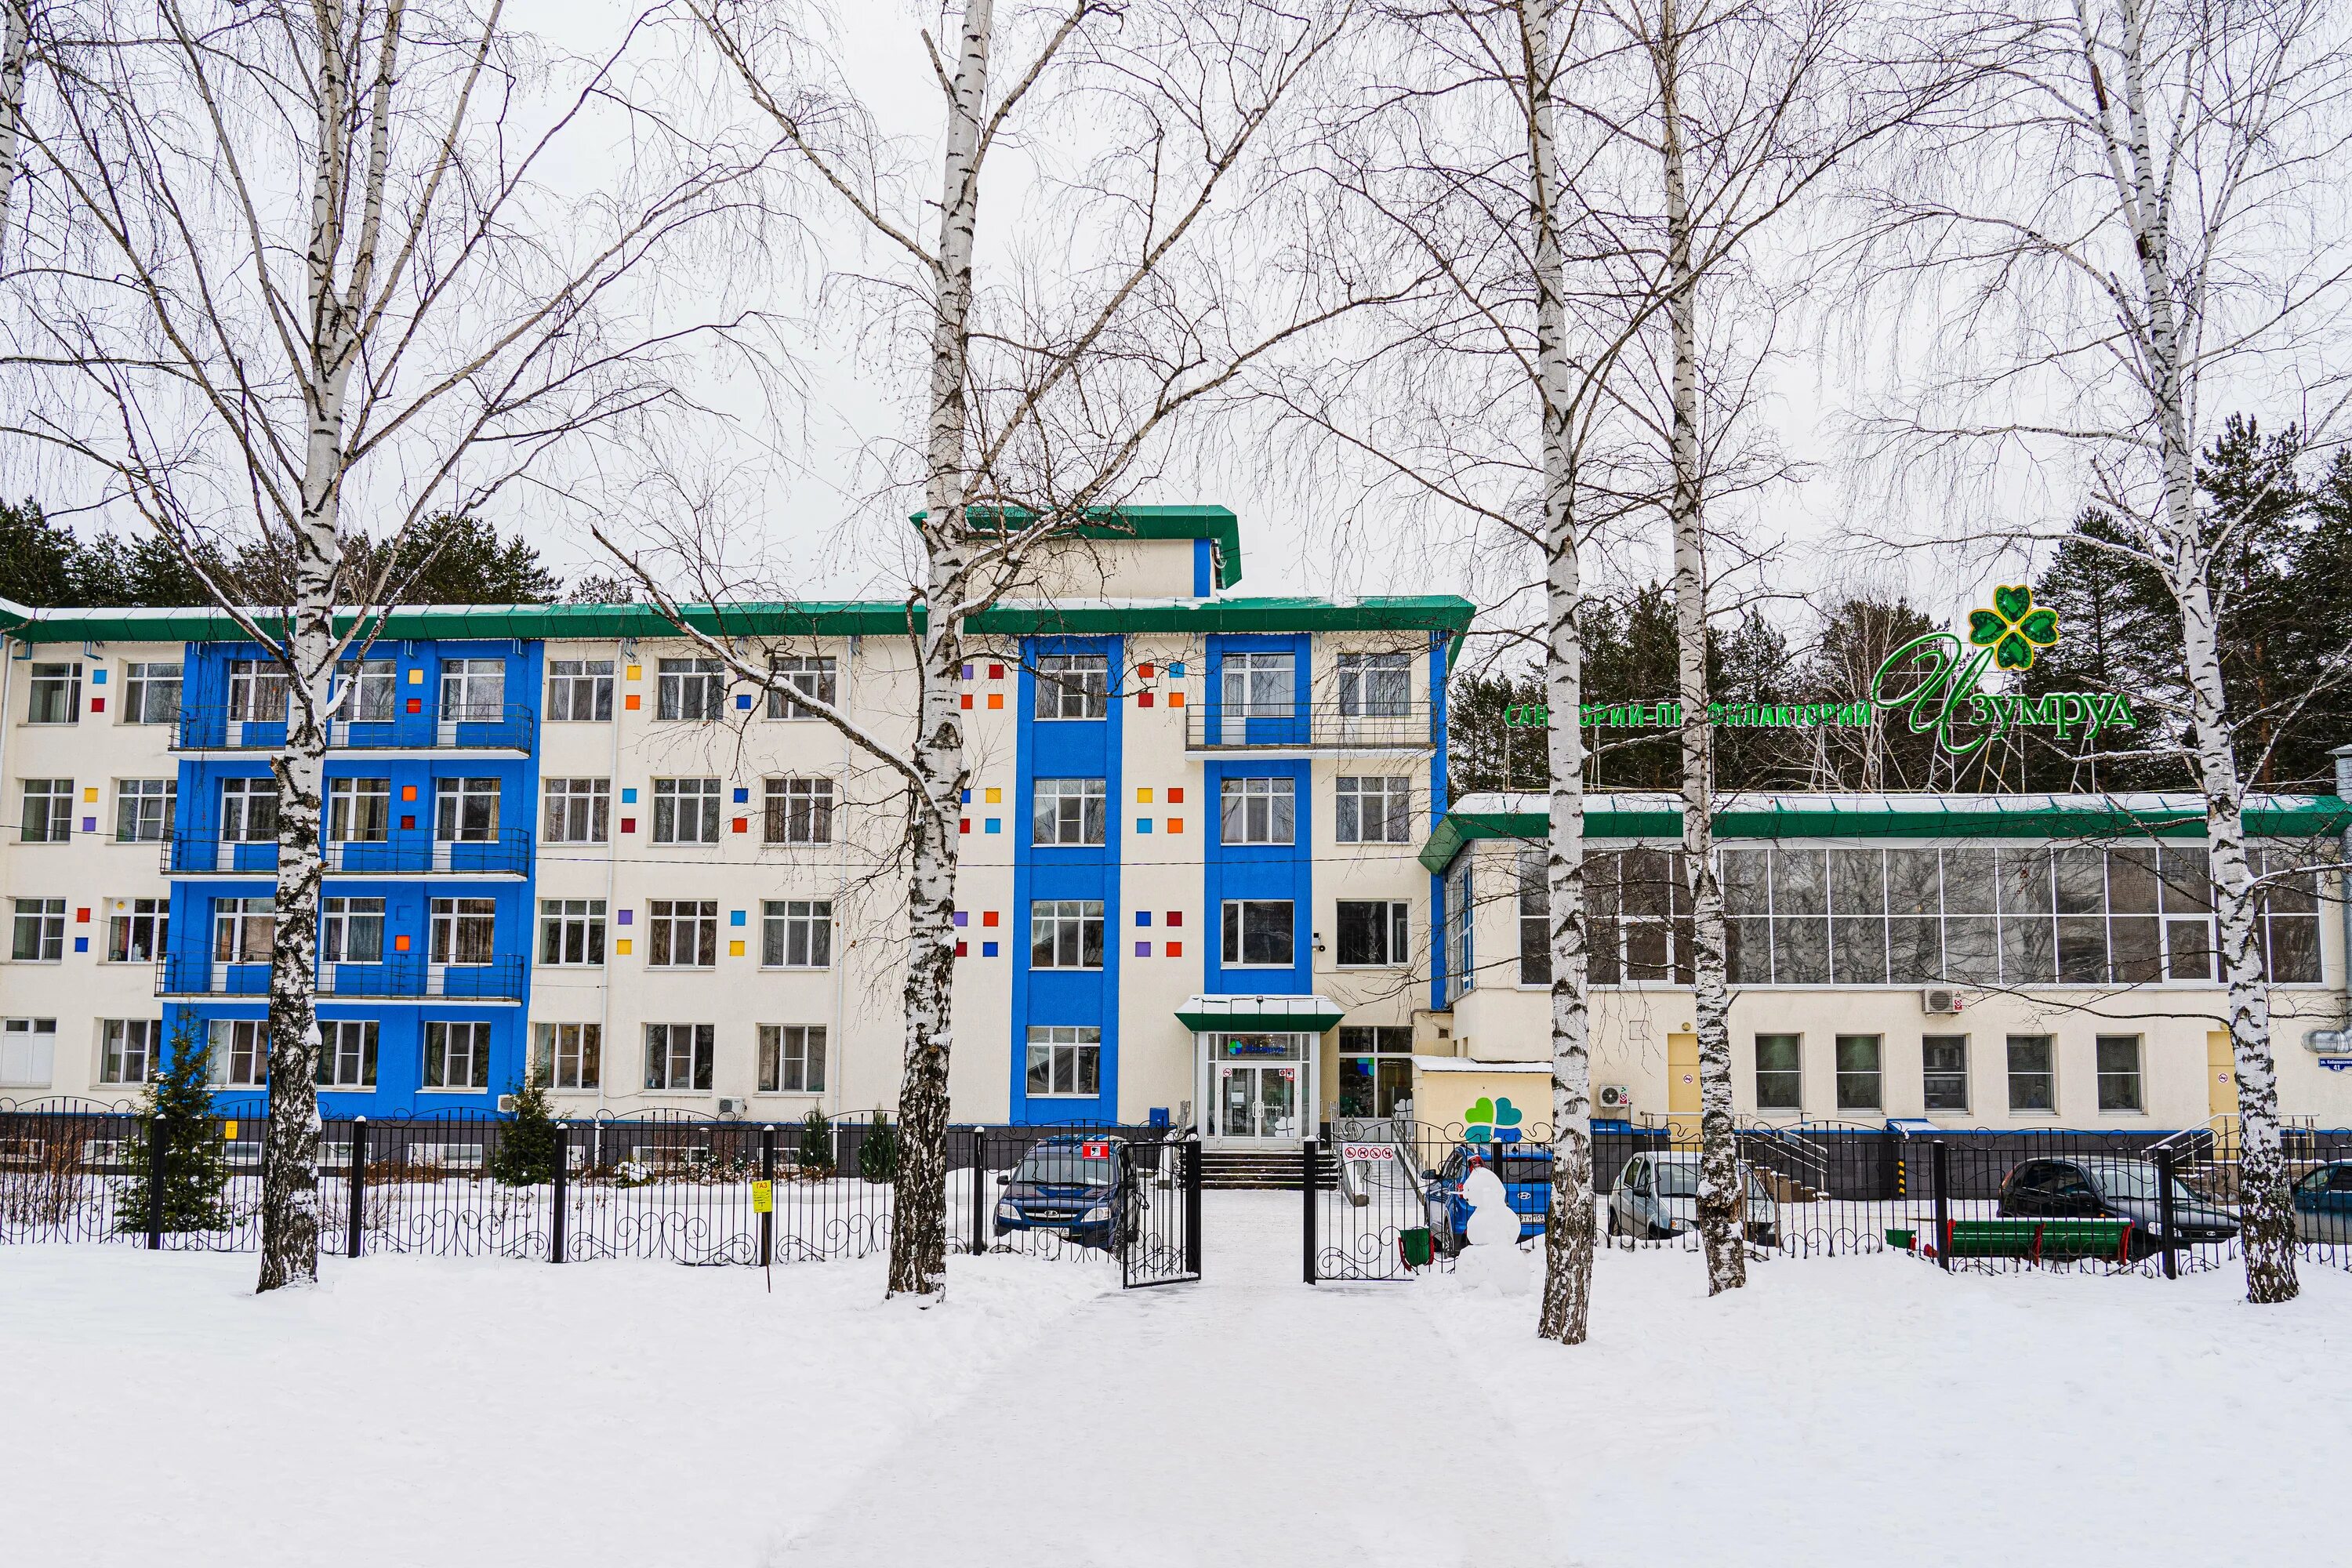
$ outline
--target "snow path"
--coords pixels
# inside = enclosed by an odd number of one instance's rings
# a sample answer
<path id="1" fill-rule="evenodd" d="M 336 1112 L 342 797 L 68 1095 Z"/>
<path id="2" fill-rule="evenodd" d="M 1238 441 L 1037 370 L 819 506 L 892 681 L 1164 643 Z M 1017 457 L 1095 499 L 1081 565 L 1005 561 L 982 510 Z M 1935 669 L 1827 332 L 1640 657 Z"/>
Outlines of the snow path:
<path id="1" fill-rule="evenodd" d="M 1177 1568 L 1198 1564 L 1408 1563 L 1423 1568 L 1495 1560 L 1486 1525 L 1502 1512 L 1523 1529 L 1538 1479 L 1516 1445 L 1481 1440 L 1472 1421 L 1457 1432 L 1446 1392 L 1473 1383 L 1463 1358 L 1433 1335 L 1403 1284 L 1307 1288 L 1301 1281 L 1298 1200 L 1288 1194 L 1208 1194 L 1202 1281 L 1109 1296 L 1084 1305 L 969 1390 L 957 1406 L 889 1458 L 836 1506 L 793 1534 L 771 1563 L 792 1566 L 853 1563 L 887 1542 L 888 1561 L 969 1568 Z M 1532 1316 L 1532 1296 L 1512 1304 Z"/>

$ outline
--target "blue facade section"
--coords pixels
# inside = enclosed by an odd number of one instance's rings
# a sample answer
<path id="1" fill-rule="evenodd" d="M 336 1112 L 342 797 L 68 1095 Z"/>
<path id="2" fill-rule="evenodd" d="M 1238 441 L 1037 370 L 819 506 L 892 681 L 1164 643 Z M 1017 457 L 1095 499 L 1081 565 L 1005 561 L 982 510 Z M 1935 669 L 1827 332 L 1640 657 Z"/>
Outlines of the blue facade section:
<path id="1" fill-rule="evenodd" d="M 1013 862 L 1009 1103 L 1013 1121 L 1024 1123 L 1116 1120 L 1118 1100 L 1118 990 L 1123 939 L 1119 871 L 1125 817 L 1121 745 L 1124 703 L 1114 697 L 1103 720 L 1036 719 L 1035 659 L 1043 655 L 1100 654 L 1108 658 L 1112 691 L 1121 689 L 1123 642 L 1118 637 L 1042 637 L 1024 640 L 1019 671 L 1014 793 L 1008 810 L 1015 837 Z M 1090 1097 L 1031 1096 L 1027 1085 L 1025 1041 L 1031 1026 L 1097 1026 L 1101 1032 L 1097 1094 Z M 1033 966 L 1028 921 L 1034 902 L 1055 900 L 1100 900 L 1104 913 L 1103 967 L 1097 970 L 1038 969 Z M 1098 846 L 1035 844 L 1033 822 L 1035 781 L 1040 779 L 1099 778 L 1105 783 L 1105 844 Z"/>
<path id="2" fill-rule="evenodd" d="M 373 1021 L 379 1026 L 373 1089 L 320 1089 L 320 1113 L 331 1117 L 435 1108 L 486 1110 L 523 1080 L 528 1066 L 526 1015 L 535 911 L 534 834 L 539 790 L 536 694 L 543 688 L 541 644 L 499 640 L 376 644 L 368 658 L 394 663 L 393 718 L 343 728 L 325 764 L 325 781 L 384 780 L 389 824 L 383 842 L 332 846 L 320 897 L 383 900 L 382 959 L 365 963 L 321 964 L 319 1019 Z M 225 900 L 274 895 L 276 845 L 222 843 L 225 784 L 268 776 L 268 750 L 283 742 L 283 726 L 229 728 L 231 666 L 260 656 L 252 645 L 211 644 L 186 647 L 182 746 L 210 754 L 184 754 L 179 768 L 167 973 L 172 989 L 212 994 L 165 1005 L 167 1038 L 186 1017 L 202 1028 L 215 1021 L 267 1018 L 268 964 L 214 965 L 215 917 Z M 489 1024 L 487 1080 L 480 1089 L 427 1089 L 424 1082 L 427 1022 Z M 490 963 L 435 968 L 430 963 L 434 899 L 490 900 L 493 921 Z M 498 711 L 440 730 L 443 663 L 453 658 L 500 659 L 507 699 Z M 445 841 L 436 836 L 436 798 L 442 780 L 494 781 L 498 812 L 491 835 Z M 261 1090 L 224 1089 L 223 1105 L 261 1098 Z"/>
<path id="3" fill-rule="evenodd" d="M 1206 538 L 1193 540 L 1193 597 L 1207 598 L 1212 595 L 1214 584 L 1214 557 L 1213 542 Z"/>
<path id="4" fill-rule="evenodd" d="M 1431 758 L 1426 829 L 1433 832 L 1449 806 L 1450 782 L 1446 768 L 1449 714 L 1448 697 L 1450 637 L 1441 631 L 1430 634 L 1427 661 L 1433 736 L 1436 742 Z M 1430 875 L 1430 915 L 1426 937 L 1431 966 L 1431 1006 L 1441 1010 L 1445 1005 L 1446 968 L 1444 932 L 1445 906 L 1442 877 Z"/>

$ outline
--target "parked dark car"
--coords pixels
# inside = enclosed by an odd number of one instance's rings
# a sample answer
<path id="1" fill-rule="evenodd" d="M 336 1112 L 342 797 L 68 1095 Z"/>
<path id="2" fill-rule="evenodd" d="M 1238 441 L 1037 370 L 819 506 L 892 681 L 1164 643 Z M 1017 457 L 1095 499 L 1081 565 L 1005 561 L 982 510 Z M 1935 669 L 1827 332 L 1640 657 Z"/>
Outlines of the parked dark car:
<path id="1" fill-rule="evenodd" d="M 2130 1256 L 2136 1259 L 2160 1251 L 2163 1235 L 2158 1166 L 2151 1161 L 2128 1157 L 2080 1157 L 2029 1160 L 2011 1169 L 2001 1185 L 1998 1211 L 2002 1217 L 2043 1218 L 2113 1218 L 2131 1221 Z M 2230 1210 L 2174 1178 L 2172 1196 L 2178 1244 L 2191 1245 L 2225 1242 L 2239 1235 L 2239 1221 Z"/>
<path id="2" fill-rule="evenodd" d="M 2338 1161 L 2324 1164 L 2304 1175 L 2293 1185 L 2292 1201 L 2298 1235 L 2305 1242 L 2330 1244 L 2352 1243 L 2352 1161 Z"/>
<path id="3" fill-rule="evenodd" d="M 1507 1204 L 1520 1220 L 1521 1241 L 1543 1232 L 1552 1183 L 1552 1154 L 1549 1149 L 1486 1144 L 1474 1146 L 1465 1142 L 1456 1145 L 1439 1168 L 1424 1173 L 1426 1205 L 1433 1247 L 1443 1255 L 1451 1256 L 1461 1250 L 1471 1210 L 1462 1195 L 1463 1184 L 1475 1163 L 1492 1168 L 1504 1185 Z"/>
<path id="4" fill-rule="evenodd" d="M 1002 1190 L 994 1208 L 993 1230 L 1000 1237 L 1015 1231 L 1044 1230 L 1058 1233 L 1083 1246 L 1116 1251 L 1127 1232 L 1128 1156 L 1124 1141 L 1117 1138 L 1057 1135 L 1031 1145 L 1013 1172 L 998 1179 Z"/>

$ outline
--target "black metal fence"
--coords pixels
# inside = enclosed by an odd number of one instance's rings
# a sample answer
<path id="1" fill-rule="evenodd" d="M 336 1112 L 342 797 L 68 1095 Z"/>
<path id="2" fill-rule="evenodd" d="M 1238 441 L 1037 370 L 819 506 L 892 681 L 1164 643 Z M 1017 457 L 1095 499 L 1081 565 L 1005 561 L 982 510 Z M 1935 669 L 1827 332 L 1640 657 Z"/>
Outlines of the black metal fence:
<path id="1" fill-rule="evenodd" d="M 2225 1124 L 2168 1133 L 2052 1130 L 1940 1130 L 1913 1133 L 1882 1129 L 1745 1125 L 1738 1132 L 1746 1192 L 1741 1219 L 1750 1258 L 1765 1260 L 1907 1251 L 1948 1268 L 1990 1271 L 2050 1266 L 2166 1274 L 2216 1268 L 2242 1256 L 2237 1134 Z M 1499 1176 L 1526 1247 L 1540 1237 L 1553 1171 L 1549 1129 L 1531 1126 L 1501 1142 L 1491 1128 L 1393 1121 L 1369 1136 L 1310 1146 L 1303 1180 L 1305 1268 L 1308 1281 L 1406 1279 L 1426 1268 L 1449 1268 L 1469 1229 L 1464 1181 L 1481 1166 Z M 1605 1246 L 1698 1247 L 1696 1215 L 1699 1155 L 1695 1126 L 1617 1124 L 1593 1132 L 1596 1224 Z M 2352 1130 L 2289 1129 L 2284 1150 L 2301 1255 L 2316 1263 L 2352 1268 Z"/>
<path id="2" fill-rule="evenodd" d="M 320 1249 L 352 1257 L 380 1253 L 505 1257 L 558 1262 L 635 1257 L 696 1264 L 771 1264 L 865 1257 L 887 1250 L 898 1152 L 896 1126 L 864 1116 L 759 1124 L 671 1112 L 528 1127 L 504 1116 L 447 1112 L 325 1121 L 320 1154 Z M 263 1105 L 215 1116 L 203 1135 L 174 1140 L 163 1126 L 115 1110 L 69 1104 L 0 1111 L 0 1242 L 113 1242 L 163 1249 L 258 1250 Z M 947 1236 L 950 1250 L 1118 1260 L 1128 1284 L 1199 1277 L 1199 1149 L 1165 1130 L 1075 1125 L 950 1129 Z M 1003 1226 L 994 1207 L 1034 1149 L 1049 1142 L 1118 1148 L 1115 1223 L 1096 1228 L 1043 1218 Z"/>

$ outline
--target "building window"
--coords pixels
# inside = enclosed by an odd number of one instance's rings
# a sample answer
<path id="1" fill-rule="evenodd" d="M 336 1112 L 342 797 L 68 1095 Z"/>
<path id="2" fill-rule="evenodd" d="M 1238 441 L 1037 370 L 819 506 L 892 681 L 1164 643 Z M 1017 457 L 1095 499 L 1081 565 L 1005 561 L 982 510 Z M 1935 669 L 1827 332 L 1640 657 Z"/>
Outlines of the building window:
<path id="1" fill-rule="evenodd" d="M 126 909 L 110 916 L 108 954 L 110 962 L 147 963 L 158 961 L 167 946 L 169 900 L 163 898 L 138 898 L 129 900 Z"/>
<path id="2" fill-rule="evenodd" d="M 719 838 L 721 799 L 720 782 L 715 778 L 677 778 L 655 780 L 654 841 L 658 844 L 716 843 Z"/>
<path id="3" fill-rule="evenodd" d="M 430 900 L 430 963 L 438 965 L 478 966 L 489 964 L 493 961 L 496 901 L 493 898 L 437 898 Z"/>
<path id="4" fill-rule="evenodd" d="M 1518 916 L 1519 962 L 1519 984 L 1549 987 L 1552 973 L 1547 851 L 1539 849 L 1521 849 L 1517 858 L 1517 901 Z M 1462 894 L 1466 901 L 1469 887 L 1465 877 Z M 1462 915 L 1466 924 L 1470 913 L 1465 908 Z"/>
<path id="5" fill-rule="evenodd" d="M 1924 1108 L 1928 1111 L 1966 1112 L 1969 1108 L 1966 1035 L 1945 1035 L 1922 1037 Z"/>
<path id="6" fill-rule="evenodd" d="M 1835 1037 L 1836 1067 L 1836 1101 L 1838 1110 L 1876 1111 L 1882 1108 L 1881 1066 L 1882 1037 L 1871 1035 L 1840 1035 Z"/>
<path id="7" fill-rule="evenodd" d="M 1409 905 L 1403 901 L 1340 901 L 1337 904 L 1337 963 L 1342 966 L 1400 966 L 1409 963 Z"/>
<path id="8" fill-rule="evenodd" d="M 1226 717 L 1244 719 L 1290 718 L 1296 716 L 1296 655 L 1288 651 L 1236 651 L 1224 653 L 1222 659 L 1223 704 Z"/>
<path id="9" fill-rule="evenodd" d="M 321 900 L 321 958 L 324 963 L 378 963 L 383 962 L 385 900 L 381 897 L 328 897 Z"/>
<path id="10" fill-rule="evenodd" d="M 1411 1114 L 1412 1030 L 1408 1026 L 1343 1026 L 1339 1032 L 1339 1086 L 1338 1113 L 1340 1117 L 1383 1118 Z"/>
<path id="11" fill-rule="evenodd" d="M 1040 846 L 1098 846 L 1106 843 L 1106 781 L 1102 779 L 1066 778 L 1034 780 L 1033 816 L 1034 842 Z"/>
<path id="12" fill-rule="evenodd" d="M 337 778 L 329 781 L 327 837 L 330 843 L 383 843 L 388 839 L 390 816 L 391 786 L 389 778 Z"/>
<path id="13" fill-rule="evenodd" d="M 1589 976 L 1596 985 L 1665 980 L 1686 985 L 1693 983 L 1692 903 L 1685 878 L 1685 859 L 1680 852 L 1643 848 L 1587 857 L 1582 871 L 1588 919 Z"/>
<path id="14" fill-rule="evenodd" d="M 424 1088 L 454 1090 L 482 1089 L 488 1087 L 491 1025 L 486 1021 L 458 1022 L 429 1021 L 425 1023 Z"/>
<path id="15" fill-rule="evenodd" d="M 388 658 L 365 660 L 353 667 L 346 667 L 342 672 L 346 684 L 338 716 L 347 721 L 360 722 L 388 722 L 394 718 L 396 708 L 396 661 Z"/>
<path id="16" fill-rule="evenodd" d="M 159 842 L 172 835 L 175 817 L 176 779 L 128 779 L 118 782 L 117 842 Z"/>
<path id="17" fill-rule="evenodd" d="M 1090 1098 L 1099 1095 L 1100 1028 L 1097 1026 L 1033 1026 L 1028 1028 L 1025 1085 L 1027 1096 Z"/>
<path id="18" fill-rule="evenodd" d="M 318 1082 L 321 1089 L 373 1089 L 376 1083 L 380 1025 L 374 1020 L 321 1020 L 321 1047 Z"/>
<path id="19" fill-rule="evenodd" d="M 1402 776 L 1340 776 L 1337 779 L 1335 837 L 1339 843 L 1407 843 L 1412 836 L 1410 778 Z"/>
<path id="20" fill-rule="evenodd" d="M 1801 1110 L 1801 1037 L 1794 1034 L 1760 1034 L 1756 1037 L 1756 1100 L 1759 1111 L 1798 1111 Z"/>
<path id="21" fill-rule="evenodd" d="M 649 901 L 650 945 L 649 964 L 658 967 L 713 967 L 716 963 L 718 921 L 716 900 L 655 900 Z"/>
<path id="22" fill-rule="evenodd" d="M 1038 900 L 1032 904 L 1032 968 L 1100 969 L 1104 964 L 1104 903 L 1099 900 Z"/>
<path id="23" fill-rule="evenodd" d="M 1410 712 L 1412 655 L 1401 653 L 1343 653 L 1338 656 L 1339 711 L 1342 717 L 1402 718 Z"/>
<path id="24" fill-rule="evenodd" d="M 156 1069 L 162 1026 L 160 1020 L 136 1019 L 111 1019 L 102 1022 L 99 1082 L 109 1085 L 139 1085 L 147 1083 Z"/>
<path id="25" fill-rule="evenodd" d="M 287 720 L 289 689 L 288 679 L 282 668 L 271 661 L 239 660 L 229 663 L 229 720 L 240 722 L 283 722 Z"/>
<path id="26" fill-rule="evenodd" d="M 213 962 L 224 963 L 269 963 L 274 940 L 274 903 L 269 897 L 215 899 Z"/>
<path id="27" fill-rule="evenodd" d="M 215 1087 L 237 1088 L 262 1088 L 267 1082 L 268 1047 L 266 1020 L 212 1020 L 209 1029 L 212 1050 L 211 1081 Z"/>
<path id="28" fill-rule="evenodd" d="M 16 1017 L 0 1022 L 0 1088 L 48 1088 L 52 1082 L 57 1026 L 55 1019 Z"/>
<path id="29" fill-rule="evenodd" d="M 442 778 L 436 781 L 436 837 L 442 842 L 488 842 L 497 839 L 499 828 L 499 780 L 495 777 L 472 777 L 465 778 Z"/>
<path id="30" fill-rule="evenodd" d="M 550 778 L 543 781 L 544 817 L 543 837 L 547 843 L 605 844 L 609 836 L 610 780 L 599 778 Z"/>
<path id="31" fill-rule="evenodd" d="M 1100 654 L 1044 655 L 1034 660 L 1034 718 L 1041 720 L 1095 720 L 1108 716 L 1108 657 Z"/>
<path id="32" fill-rule="evenodd" d="M 662 658 L 658 664 L 656 715 L 666 721 L 717 721 L 722 715 L 725 681 L 722 661 L 715 658 Z"/>
<path id="33" fill-rule="evenodd" d="M 71 724 L 79 722 L 82 667 L 79 662 L 36 662 L 31 667 L 30 678 L 31 694 L 26 721 L 30 724 Z"/>
<path id="34" fill-rule="evenodd" d="M 763 838 L 769 844 L 824 845 L 833 842 L 834 784 L 830 779 L 813 777 L 790 777 L 766 779 L 763 788 L 764 810 Z"/>
<path id="35" fill-rule="evenodd" d="M 1225 778 L 1222 784 L 1221 841 L 1229 845 L 1289 845 L 1295 842 L 1295 779 L 1286 776 L 1267 778 Z"/>
<path id="36" fill-rule="evenodd" d="M 1445 876 L 1442 892 L 1444 922 L 1444 982 L 1442 994 L 1449 1005 L 1475 987 L 1475 933 L 1471 905 L 1473 856 L 1459 856 Z"/>
<path id="37" fill-rule="evenodd" d="M 132 662 L 124 667 L 121 722 L 134 724 L 169 724 L 176 722 L 180 715 L 184 666 L 179 662 Z"/>
<path id="38" fill-rule="evenodd" d="M 2277 848 L 2257 851 L 2252 858 L 2254 873 L 2265 879 L 2257 895 L 2257 936 L 2263 958 L 2265 977 L 2272 984 L 2316 984 L 2321 980 L 2318 871 L 2295 868 L 2307 865 L 2310 857 Z"/>
<path id="39" fill-rule="evenodd" d="M 1223 963 L 1231 966 L 1289 967 L 1295 964 L 1295 906 L 1291 900 L 1232 900 L 1223 904 Z"/>
<path id="40" fill-rule="evenodd" d="M 2103 1112 L 2137 1112 L 2144 1110 L 2141 1074 L 2141 1037 L 2129 1035 L 2099 1035 L 2095 1039 L 2098 1109 Z"/>
<path id="41" fill-rule="evenodd" d="M 596 1023 L 541 1023 L 534 1026 L 532 1079 L 541 1086 L 559 1089 L 594 1089 L 601 1082 L 601 1026 Z"/>
<path id="42" fill-rule="evenodd" d="M 806 719 L 817 716 L 795 698 L 801 696 L 831 708 L 836 701 L 835 660 L 830 657 L 786 657 L 773 660 L 774 682 L 766 692 L 765 715 L 773 720 Z"/>
<path id="43" fill-rule="evenodd" d="M 71 779 L 27 779 L 23 784 L 20 837 L 23 843 L 63 843 L 70 841 L 75 786 Z"/>
<path id="44" fill-rule="evenodd" d="M 540 961 L 542 964 L 562 966 L 602 965 L 604 962 L 606 904 L 603 900 L 541 900 L 541 941 Z"/>
<path id="45" fill-rule="evenodd" d="M 2011 1112 L 2055 1112 L 2053 1044 L 2053 1037 L 2046 1035 L 2012 1035 L 2006 1037 L 2009 1108 Z"/>
<path id="46" fill-rule="evenodd" d="M 826 1028 L 822 1026 L 789 1026 L 761 1025 L 759 1030 L 759 1088 L 761 1092 L 819 1093 L 824 1089 Z"/>
<path id="47" fill-rule="evenodd" d="M 547 718 L 551 722 L 608 721 L 612 716 L 614 666 L 613 659 L 551 659 L 548 664 Z"/>
<path id="48" fill-rule="evenodd" d="M 497 722 L 505 717 L 506 660 L 491 657 L 446 659 L 442 665 L 439 691 L 439 717 L 443 722 Z"/>
<path id="49" fill-rule="evenodd" d="M 55 962 L 62 959 L 65 937 L 66 902 L 63 898 L 20 898 L 14 900 L 15 925 L 12 958 L 18 962 Z"/>
<path id="50" fill-rule="evenodd" d="M 274 779 L 264 776 L 225 779 L 221 787 L 221 839 L 228 843 L 275 843 L 278 830 L 278 795 Z"/>
<path id="51" fill-rule="evenodd" d="M 762 964 L 767 967 L 826 968 L 830 966 L 834 914 L 829 900 L 768 900 L 762 904 Z"/>
<path id="52" fill-rule="evenodd" d="M 709 1024 L 650 1024 L 646 1026 L 646 1089 L 673 1092 L 708 1091 L 711 1087 L 712 1063 L 715 1026 Z"/>

